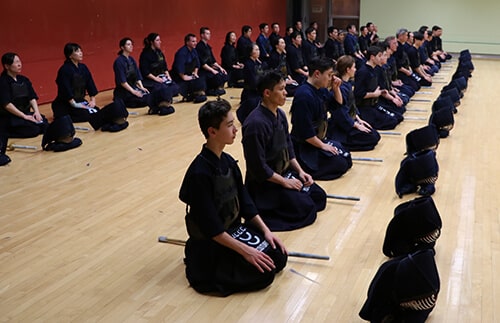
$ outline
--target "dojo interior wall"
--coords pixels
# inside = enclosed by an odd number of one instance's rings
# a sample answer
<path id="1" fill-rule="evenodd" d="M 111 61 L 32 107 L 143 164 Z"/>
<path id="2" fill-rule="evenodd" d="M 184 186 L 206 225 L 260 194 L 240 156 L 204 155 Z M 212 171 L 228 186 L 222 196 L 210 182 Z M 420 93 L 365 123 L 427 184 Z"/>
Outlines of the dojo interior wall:
<path id="1" fill-rule="evenodd" d="M 500 37 L 498 33 L 498 14 L 500 10 L 500 1 L 496 0 L 442 0 L 438 1 L 432 0 L 409 1 L 387 0 L 374 1 L 370 0 L 360 0 L 360 25 L 370 21 L 375 23 L 379 28 L 379 34 L 384 36 L 395 35 L 396 30 L 403 27 L 413 31 L 424 25 L 431 27 L 437 25 L 443 28 L 443 48 L 450 52 L 457 52 L 468 47 L 473 53 L 482 54 L 500 55 Z"/>
<path id="2" fill-rule="evenodd" d="M 112 65 L 118 51 L 118 41 L 124 37 L 131 37 L 134 41 L 134 50 L 133 55 L 137 61 L 143 46 L 142 41 L 149 32 L 158 32 L 162 40 L 162 49 L 165 54 L 170 68 L 176 50 L 183 45 L 184 36 L 189 32 L 199 36 L 199 27 L 208 26 L 212 32 L 211 44 L 216 58 L 220 61 L 220 52 L 226 33 L 231 30 L 240 35 L 242 25 L 247 24 L 253 27 L 252 40 L 259 34 L 258 25 L 262 22 L 278 22 L 284 28 L 286 21 L 286 0 L 269 1 L 257 0 L 248 2 L 227 0 L 207 1 L 186 0 L 182 1 L 151 0 L 147 1 L 93 0 L 85 0 L 78 3 L 58 0 L 28 0 L 21 2 L 17 0 L 1 0 L 0 9 L 3 14 L 0 20 L 0 54 L 10 51 L 18 53 L 23 63 L 23 74 L 30 78 L 40 98 L 39 103 L 51 102 L 56 96 L 55 80 L 58 68 L 64 60 L 63 49 L 65 42 L 76 42 L 81 46 L 84 54 L 84 63 L 88 65 L 100 91 L 114 88 L 114 78 Z"/>

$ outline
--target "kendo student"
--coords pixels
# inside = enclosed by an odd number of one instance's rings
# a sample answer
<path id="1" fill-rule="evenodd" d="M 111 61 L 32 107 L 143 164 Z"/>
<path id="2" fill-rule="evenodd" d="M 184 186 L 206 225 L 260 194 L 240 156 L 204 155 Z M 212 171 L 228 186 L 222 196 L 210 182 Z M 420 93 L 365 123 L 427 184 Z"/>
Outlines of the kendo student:
<path id="1" fill-rule="evenodd" d="M 196 48 L 200 61 L 201 67 L 199 71 L 200 76 L 205 79 L 207 89 L 205 94 L 212 96 L 219 96 L 225 94 L 224 85 L 228 80 L 227 71 L 222 66 L 218 64 L 213 54 L 212 47 L 208 43 L 211 38 L 211 30 L 207 27 L 200 27 L 200 35 L 201 41 L 197 44 Z"/>
<path id="2" fill-rule="evenodd" d="M 419 47 L 422 45 L 424 37 L 422 33 L 418 32 L 414 32 L 413 35 L 414 43 L 410 46 L 406 46 L 406 50 L 412 71 L 420 77 L 419 83 L 423 86 L 432 86 L 432 79 L 430 75 L 425 71 L 420 58 Z"/>
<path id="3" fill-rule="evenodd" d="M 75 43 L 67 43 L 64 48 L 65 61 L 58 71 L 56 80 L 57 88 L 57 95 L 51 106 L 55 120 L 66 115 L 70 116 L 73 122 L 89 122 L 95 130 L 101 128 L 102 131 L 116 132 L 124 129 L 129 125 L 126 121 L 128 113 L 122 100 L 118 100 L 107 105 L 101 110 L 96 106 L 95 97 L 98 92 L 90 71 L 85 64 L 81 63 L 83 59 L 83 53 L 80 46 Z M 88 93 L 89 100 L 85 100 Z"/>
<path id="4" fill-rule="evenodd" d="M 344 44 L 345 54 L 353 56 L 356 60 L 356 64 L 358 65 L 362 63 L 365 59 L 364 55 L 361 53 L 359 44 L 358 39 L 358 35 L 356 27 L 354 24 L 350 24 L 345 28 L 347 29 L 347 33 L 344 40 Z"/>
<path id="5" fill-rule="evenodd" d="M 126 37 L 120 40 L 119 45 L 120 49 L 118 56 L 114 62 L 113 67 L 115 78 L 114 100 L 122 100 L 126 106 L 132 108 L 149 106 L 148 114 L 167 115 L 176 112 L 171 105 L 172 97 L 167 88 L 163 86 L 152 87 L 151 92 L 142 83 L 143 78 L 135 60 L 131 55 L 133 48 L 133 43 L 131 38 Z"/>
<path id="6" fill-rule="evenodd" d="M 259 26 L 260 33 L 256 40 L 256 42 L 259 47 L 260 52 L 260 56 L 259 58 L 263 61 L 267 61 L 269 58 L 272 49 L 271 45 L 270 40 L 267 35 L 269 32 L 269 25 L 266 23 L 261 23 Z"/>
<path id="7" fill-rule="evenodd" d="M 270 230 L 262 220 L 243 183 L 242 176 L 236 160 L 223 151 L 225 146 L 233 143 L 237 132 L 230 104 L 224 99 L 205 103 L 200 109 L 198 115 L 199 125 L 206 139 L 201 151 L 192 162 L 186 173 L 181 186 L 179 197 L 187 205 L 186 226 L 189 236 L 185 249 L 186 276 L 191 286 L 198 292 L 226 296 L 233 293 L 263 289 L 272 283 L 276 273 L 283 269 L 287 260 L 287 252 L 284 245 Z"/>
<path id="8" fill-rule="evenodd" d="M 286 50 L 286 45 L 285 40 L 281 37 L 280 37 L 273 41 L 272 45 L 273 47 L 270 57 L 268 61 L 268 66 L 270 70 L 273 70 L 281 74 L 284 79 L 286 84 L 286 88 L 287 96 L 293 97 L 296 90 L 299 85 L 297 81 L 292 78 L 290 74 L 290 70 L 287 59 Z"/>
<path id="9" fill-rule="evenodd" d="M 338 35 L 338 29 L 333 26 L 331 26 L 327 28 L 328 38 L 325 43 L 323 48 L 324 56 L 331 59 L 335 61 L 341 56 L 340 53 L 339 42 L 337 41 Z"/>
<path id="10" fill-rule="evenodd" d="M 1 56 L 3 71 L 0 75 L 0 118 L 5 119 L 3 123 L 5 136 L 13 138 L 32 138 L 44 133 L 48 125 L 47 119 L 40 113 L 37 102 L 38 97 L 29 79 L 21 74 L 22 68 L 22 63 L 19 57 L 16 53 L 8 52 Z"/>
<path id="11" fill-rule="evenodd" d="M 280 27 L 278 23 L 277 22 L 273 22 L 271 25 L 271 29 L 272 31 L 268 38 L 271 45 L 272 48 L 272 44 L 280 38 L 281 38 L 280 34 Z"/>
<path id="12" fill-rule="evenodd" d="M 440 71 L 440 63 L 435 61 L 431 58 L 432 53 L 430 47 L 429 39 L 429 35 L 432 31 L 422 30 L 423 37 L 423 41 L 419 48 L 418 48 L 420 56 L 421 63 L 425 71 L 431 76 L 433 76 Z"/>
<path id="13" fill-rule="evenodd" d="M 307 38 L 303 40 L 301 45 L 304 62 L 305 65 L 308 65 L 311 60 L 315 58 L 318 58 L 319 56 L 318 48 L 315 43 L 317 34 L 317 30 L 312 27 L 308 27 L 305 32 Z"/>
<path id="14" fill-rule="evenodd" d="M 441 37 L 443 31 L 441 27 L 436 25 L 435 24 L 432 28 L 432 38 L 431 45 L 434 52 L 436 52 L 441 62 L 451 59 L 452 56 L 450 54 L 443 50 Z"/>
<path id="15" fill-rule="evenodd" d="M 358 42 L 361 54 L 362 53 L 366 58 L 366 52 L 369 46 L 370 45 L 371 45 L 370 37 L 368 27 L 364 26 L 360 26 L 360 34 L 358 37 Z"/>
<path id="16" fill-rule="evenodd" d="M 272 231 L 285 231 L 297 229 L 311 224 L 316 220 L 317 212 L 324 209 L 326 205 L 326 194 L 301 167 L 295 157 L 293 146 L 288 129 L 288 123 L 285 112 L 278 107 L 285 105 L 286 99 L 285 81 L 278 72 L 268 72 L 260 79 L 257 86 L 262 99 L 258 107 L 252 111 L 245 121 L 242 128 L 243 136 L 242 141 L 247 168 L 245 179 L 245 184 L 263 220 Z"/>
<path id="17" fill-rule="evenodd" d="M 403 83 L 409 85 L 414 91 L 418 91 L 421 87 L 420 82 L 419 84 L 420 78 L 411 69 L 409 60 L 406 48 L 412 46 L 408 44 L 409 33 L 407 29 L 402 28 L 397 31 L 396 36 L 398 44 L 397 49 L 394 55 L 398 72 L 398 78 L 402 80 Z"/>
<path id="18" fill-rule="evenodd" d="M 251 39 L 252 31 L 252 27 L 248 25 L 243 25 L 241 29 L 241 35 L 238 39 L 236 45 L 237 52 L 238 56 L 238 61 L 243 62 L 247 59 L 248 48 L 252 46 L 253 42 Z"/>
<path id="19" fill-rule="evenodd" d="M 286 47 L 287 59 L 288 64 L 290 67 L 290 74 L 294 80 L 296 80 L 299 85 L 303 83 L 307 80 L 309 68 L 305 63 L 303 58 L 302 45 L 302 35 L 298 32 L 294 31 L 290 36 L 291 41 L 291 45 Z"/>
<path id="20" fill-rule="evenodd" d="M 235 46 L 236 40 L 236 35 L 234 31 L 229 31 L 226 35 L 224 45 L 221 50 L 221 65 L 226 71 L 228 75 L 228 87 L 234 87 L 241 88 L 243 85 L 243 72 L 244 64 L 238 60 L 238 56 L 237 51 Z"/>
<path id="21" fill-rule="evenodd" d="M 342 82 L 339 78 L 334 78 L 333 71 L 333 62 L 327 58 L 320 58 L 311 60 L 309 68 L 309 76 L 306 82 L 297 89 L 291 107 L 291 122 L 292 126 L 291 135 L 297 160 L 305 172 L 309 173 L 315 180 L 328 180 L 335 179 L 343 175 L 352 165 L 351 157 L 348 151 L 339 143 L 327 137 L 327 102 L 332 99 L 332 94 L 327 89 L 333 81 Z"/>
<path id="22" fill-rule="evenodd" d="M 178 95 L 180 90 L 178 85 L 173 81 L 168 70 L 168 65 L 164 54 L 161 49 L 161 39 L 159 34 L 152 32 L 143 41 L 144 46 L 139 58 L 139 66 L 141 74 L 143 77 L 143 84 L 151 93 L 156 92 L 160 93 L 161 102 L 173 102 L 173 97 Z"/>
<path id="23" fill-rule="evenodd" d="M 376 66 L 374 67 L 377 77 L 378 85 L 383 92 L 379 99 L 379 104 L 389 111 L 402 115 L 406 112 L 406 105 L 409 101 L 409 98 L 405 98 L 406 102 L 399 95 L 399 91 L 392 86 L 392 82 L 389 75 L 388 70 L 387 64 L 390 53 L 390 49 L 387 48 L 386 44 L 382 43 L 380 47 L 382 48 L 382 54 L 379 59 Z"/>
<path id="24" fill-rule="evenodd" d="M 240 106 L 237 111 L 237 117 L 241 124 L 242 124 L 250 112 L 257 107 L 261 98 L 257 88 L 257 80 L 264 74 L 267 69 L 267 64 L 259 59 L 260 53 L 259 46 L 255 42 L 247 50 L 247 58 L 244 64 L 243 75 L 244 73 L 244 87 L 241 93 L 241 99 Z"/>
<path id="25" fill-rule="evenodd" d="M 329 106 L 331 116 L 328 123 L 328 137 L 340 142 L 346 148 L 350 151 L 366 151 L 373 150 L 380 140 L 380 134 L 369 123 L 362 119 L 356 106 L 351 79 L 353 79 L 356 71 L 355 60 L 351 55 L 344 55 L 338 59 L 336 66 L 337 72 L 343 83 L 334 82 L 332 92 L 341 92 L 334 95 L 334 99 Z M 337 102 L 337 98 L 342 99 Z"/>
<path id="26" fill-rule="evenodd" d="M 377 46 L 370 46 L 367 51 L 367 62 L 361 65 L 356 72 L 355 77 L 354 94 L 357 106 L 361 116 L 366 121 L 374 128 L 378 130 L 385 130 L 394 129 L 403 119 L 402 114 L 395 112 L 391 112 L 379 103 L 379 97 L 387 94 L 387 90 L 382 90 L 379 85 L 377 75 L 375 68 L 379 63 L 382 58 L 382 49 Z"/>
<path id="27" fill-rule="evenodd" d="M 403 102 L 408 103 L 411 97 L 415 94 L 415 90 L 411 85 L 405 84 L 402 80 L 398 78 L 398 70 L 396 58 L 395 56 L 397 52 L 398 48 L 398 42 L 395 36 L 387 36 L 384 41 L 384 47 L 388 55 L 386 66 L 384 67 L 393 87 L 399 90 L 399 95 L 403 101 Z"/>
<path id="28" fill-rule="evenodd" d="M 208 100 L 205 94 L 206 86 L 205 79 L 201 77 L 198 73 L 201 66 L 198 54 L 196 50 L 197 40 L 194 34 L 188 33 L 183 40 L 185 45 L 178 49 L 175 55 L 171 73 L 174 80 L 180 87 L 180 92 L 184 98 L 185 101 L 189 102 L 200 103 Z"/>

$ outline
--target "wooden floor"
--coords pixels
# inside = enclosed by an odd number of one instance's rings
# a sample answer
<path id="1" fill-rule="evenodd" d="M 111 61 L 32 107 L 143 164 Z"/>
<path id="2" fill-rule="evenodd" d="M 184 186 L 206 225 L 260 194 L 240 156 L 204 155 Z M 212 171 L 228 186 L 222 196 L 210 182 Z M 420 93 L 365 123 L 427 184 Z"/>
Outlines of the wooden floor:
<path id="1" fill-rule="evenodd" d="M 80 148 L 61 153 L 21 151 L 8 152 L 13 162 L 0 170 L 0 322 L 361 322 L 358 313 L 365 300 L 368 286 L 380 264 L 387 260 L 381 250 L 386 227 L 396 206 L 416 196 L 396 197 L 394 179 L 405 150 L 405 133 L 426 124 L 421 120 L 406 120 L 395 129 L 401 136 L 384 136 L 374 151 L 352 155 L 383 158 L 384 163 L 356 162 L 347 174 L 338 180 L 318 183 L 330 194 L 360 196 L 360 202 L 331 200 L 313 225 L 297 231 L 278 233 L 290 250 L 330 255 L 331 261 L 292 259 L 270 287 L 262 291 L 219 298 L 200 295 L 190 288 L 184 275 L 183 248 L 156 242 L 159 235 L 182 239 L 187 238 L 184 225 L 184 206 L 178 199 L 178 189 L 187 166 L 199 151 L 204 140 L 197 124 L 197 111 L 200 105 L 184 103 L 175 105 L 176 113 L 166 117 L 148 116 L 145 108 L 135 110 L 141 115 L 129 117 L 130 127 L 121 133 L 76 132 L 84 143 Z M 474 60 L 476 67 L 449 138 L 442 140 L 438 150 L 439 174 L 434 199 L 443 219 L 443 230 L 436 247 L 436 259 L 441 279 L 441 289 L 437 305 L 427 322 L 500 322 L 500 202 L 500 140 L 498 120 L 500 60 Z M 407 112 L 407 116 L 429 118 L 430 103 L 414 102 L 408 108 L 427 110 L 423 112 Z M 238 140 L 226 150 L 238 159 L 244 171 L 245 164 L 238 132 Z M 452 62 L 435 80 L 445 82 L 449 80 L 456 62 Z M 419 94 L 419 98 L 435 99 L 444 83 L 436 83 L 430 94 Z M 40 138 L 9 141 L 14 143 L 40 146 Z M 239 90 L 229 89 L 226 98 L 239 95 Z M 109 92 L 98 96 L 101 103 L 110 97 Z M 230 99 L 236 109 L 238 99 Z M 289 111 L 290 100 L 284 110 Z"/>

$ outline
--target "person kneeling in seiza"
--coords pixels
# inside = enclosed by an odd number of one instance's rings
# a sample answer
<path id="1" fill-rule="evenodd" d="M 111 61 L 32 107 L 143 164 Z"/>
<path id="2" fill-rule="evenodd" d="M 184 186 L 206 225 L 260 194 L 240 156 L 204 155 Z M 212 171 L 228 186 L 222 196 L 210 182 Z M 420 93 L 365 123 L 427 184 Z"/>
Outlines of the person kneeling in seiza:
<path id="1" fill-rule="evenodd" d="M 230 104 L 225 100 L 209 101 L 200 108 L 198 116 L 200 127 L 206 139 L 202 149 L 188 168 L 181 186 L 179 196 L 182 201 L 187 204 L 185 221 L 189 237 L 186 243 L 185 252 L 186 276 L 191 286 L 198 292 L 226 296 L 236 292 L 258 290 L 266 287 L 272 283 L 276 273 L 283 269 L 287 261 L 287 252 L 283 244 L 269 229 L 261 219 L 255 206 L 243 184 L 242 176 L 236 160 L 223 151 L 225 145 L 233 143 L 237 132 Z M 246 221 L 242 225 L 242 217 Z"/>
<path id="2" fill-rule="evenodd" d="M 263 220 L 271 230 L 281 231 L 297 229 L 311 224 L 316 220 L 317 212 L 324 209 L 326 205 L 326 194 L 323 189 L 313 182 L 312 177 L 302 169 L 295 157 L 293 146 L 288 129 L 288 124 L 285 112 L 278 107 L 285 105 L 286 97 L 286 83 L 281 74 L 273 71 L 264 75 L 259 81 L 257 85 L 258 90 L 262 97 L 261 103 L 252 111 L 243 124 L 243 145 L 247 168 L 245 184 L 256 205 Z"/>

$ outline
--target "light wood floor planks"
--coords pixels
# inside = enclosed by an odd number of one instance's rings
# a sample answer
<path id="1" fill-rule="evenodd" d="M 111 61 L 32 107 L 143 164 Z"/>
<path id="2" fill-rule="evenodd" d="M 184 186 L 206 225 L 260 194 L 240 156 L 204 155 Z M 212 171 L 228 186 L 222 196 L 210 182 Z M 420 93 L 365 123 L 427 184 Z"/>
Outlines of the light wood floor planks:
<path id="1" fill-rule="evenodd" d="M 184 226 L 184 206 L 178 199 L 178 190 L 186 168 L 199 151 L 204 140 L 195 119 L 200 105 L 181 103 L 175 105 L 176 113 L 167 117 L 148 116 L 146 108 L 134 109 L 141 115 L 129 117 L 130 127 L 121 133 L 76 132 L 84 143 L 80 148 L 61 153 L 18 151 L 8 152 L 13 162 L 0 170 L 0 322 L 363 322 L 357 315 L 365 299 L 368 286 L 380 264 L 386 260 L 381 251 L 386 227 L 396 206 L 416 196 L 397 197 L 394 190 L 394 179 L 405 149 L 404 139 L 407 132 L 425 125 L 426 121 L 406 120 L 395 129 L 401 136 L 385 135 L 374 151 L 352 155 L 383 158 L 383 163 L 357 162 L 345 176 L 337 180 L 319 183 L 328 193 L 362 197 L 360 202 L 331 200 L 313 225 L 297 231 L 278 233 L 290 250 L 330 255 L 331 261 L 292 259 L 270 287 L 258 292 L 219 298 L 200 295 L 190 289 L 184 276 L 183 247 L 157 243 L 158 235 L 182 239 L 187 237 Z M 500 214 L 499 210 L 500 172 L 500 136 L 496 110 L 500 97 L 499 90 L 500 61 L 476 59 L 474 63 L 476 67 L 449 138 L 442 140 L 437 152 L 440 171 L 434 198 L 443 220 L 442 236 L 437 242 L 436 259 L 441 279 L 441 289 L 437 305 L 427 322 L 500 322 Z M 407 112 L 407 116 L 429 118 L 431 103 L 415 102 L 409 105 L 427 112 Z M 238 132 L 238 140 L 226 150 L 240 161 L 240 166 L 244 171 L 245 165 Z M 434 100 L 444 84 L 440 83 L 417 97 Z M 41 137 L 30 139 L 10 139 L 11 143 L 40 146 Z M 453 62 L 438 75 L 448 81 L 457 62 Z M 106 91 L 97 97 L 100 102 L 110 101 L 111 93 Z M 229 89 L 226 98 L 239 95 L 239 89 Z M 238 100 L 230 100 L 236 110 Z M 283 108 L 288 112 L 291 101 Z"/>

